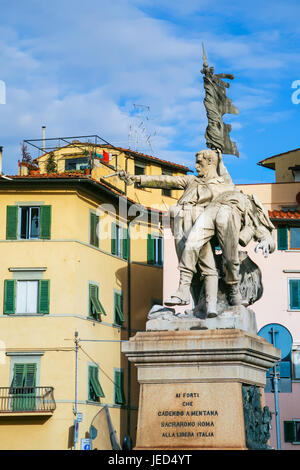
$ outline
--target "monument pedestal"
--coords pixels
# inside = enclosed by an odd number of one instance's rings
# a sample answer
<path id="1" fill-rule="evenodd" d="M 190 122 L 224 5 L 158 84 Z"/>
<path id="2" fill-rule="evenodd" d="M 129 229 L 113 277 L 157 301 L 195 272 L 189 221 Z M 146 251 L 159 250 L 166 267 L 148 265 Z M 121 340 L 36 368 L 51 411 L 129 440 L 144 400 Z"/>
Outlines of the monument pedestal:
<path id="1" fill-rule="evenodd" d="M 280 351 L 260 337 L 238 329 L 216 329 L 214 330 L 140 332 L 122 345 L 122 350 L 130 361 L 137 365 L 140 390 L 136 450 L 143 450 L 218 449 L 239 450 L 253 448 L 267 448 L 268 430 L 267 411 L 264 407 L 263 391 L 266 381 L 266 372 L 280 357 Z"/>

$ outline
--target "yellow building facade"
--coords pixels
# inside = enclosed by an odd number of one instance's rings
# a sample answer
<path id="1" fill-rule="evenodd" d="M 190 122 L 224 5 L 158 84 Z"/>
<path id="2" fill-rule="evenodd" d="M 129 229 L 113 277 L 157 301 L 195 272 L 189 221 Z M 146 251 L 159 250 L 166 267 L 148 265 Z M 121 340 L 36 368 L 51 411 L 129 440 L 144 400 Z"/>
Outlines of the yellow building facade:
<path id="1" fill-rule="evenodd" d="M 162 301 L 162 234 L 160 229 L 161 213 L 154 211 L 152 219 L 147 207 L 155 203 L 162 209 L 176 203 L 177 191 L 164 195 L 157 191 L 127 188 L 114 177 L 105 179 L 104 176 L 124 168 L 133 173 L 139 163 L 145 174 L 159 174 L 168 171 L 178 174 L 186 174 L 188 168 L 140 154 L 102 147 L 97 148 L 97 152 L 115 152 L 108 162 L 102 162 L 102 157 L 89 158 L 89 171 L 76 167 L 77 149 L 75 145 L 53 151 L 56 169 L 49 174 L 46 167 L 48 153 L 37 160 L 38 170 L 34 175 L 30 167 L 20 163 L 19 175 L 11 176 L 11 180 L 0 179 L 1 206 L 0 245 L 1 254 L 0 317 L 0 449 L 81 449 L 82 439 L 90 437 L 90 426 L 94 418 L 106 405 L 118 440 L 121 446 L 125 435 L 130 435 L 134 444 L 138 402 L 138 392 L 135 373 L 121 353 L 121 342 L 145 327 L 147 313 L 153 304 Z M 141 204 L 144 216 L 139 218 L 135 203 Z M 73 160 L 66 169 L 65 162 L 68 151 L 68 159 Z M 74 439 L 74 418 L 80 418 L 76 426 Z M 118 163 L 112 163 L 117 155 Z"/>

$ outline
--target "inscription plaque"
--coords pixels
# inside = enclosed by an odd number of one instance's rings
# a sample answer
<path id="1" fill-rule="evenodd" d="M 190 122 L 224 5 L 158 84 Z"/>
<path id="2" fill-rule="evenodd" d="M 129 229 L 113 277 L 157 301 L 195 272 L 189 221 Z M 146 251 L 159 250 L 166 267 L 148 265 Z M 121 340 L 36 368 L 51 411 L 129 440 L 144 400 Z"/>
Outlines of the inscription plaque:
<path id="1" fill-rule="evenodd" d="M 240 445 L 245 442 L 245 435 L 242 409 L 241 383 L 169 383 L 167 384 L 145 384 L 141 385 L 139 424 L 137 439 L 137 447 L 168 448 L 172 449 L 185 448 L 245 448 Z"/>

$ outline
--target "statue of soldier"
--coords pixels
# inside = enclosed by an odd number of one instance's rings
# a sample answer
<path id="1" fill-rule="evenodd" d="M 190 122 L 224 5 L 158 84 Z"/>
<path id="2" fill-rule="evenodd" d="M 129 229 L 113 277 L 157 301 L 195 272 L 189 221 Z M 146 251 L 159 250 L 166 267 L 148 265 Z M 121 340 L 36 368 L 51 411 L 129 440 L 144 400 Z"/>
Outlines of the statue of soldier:
<path id="1" fill-rule="evenodd" d="M 118 172 L 119 177 L 128 184 L 137 183 L 139 187 L 174 189 L 183 189 L 184 192 L 178 201 L 176 206 L 170 207 L 171 223 L 172 231 L 174 236 L 176 251 L 179 263 L 185 248 L 185 244 L 196 220 L 204 211 L 211 201 L 218 197 L 223 193 L 230 191 L 234 191 L 235 187 L 227 170 L 223 162 L 221 153 L 216 150 L 206 149 L 196 153 L 196 165 L 197 176 L 193 175 L 176 176 L 166 175 L 156 175 L 152 176 L 144 175 L 135 175 L 129 174 L 124 171 Z M 216 266 L 213 249 L 211 243 L 205 243 L 200 251 L 197 261 L 198 268 L 201 274 L 204 278 L 204 282 L 207 299 L 207 307 L 208 313 L 215 313 L 215 304 L 213 292 L 217 292 L 218 286 L 218 272 Z M 182 298 L 180 304 L 188 304 Z M 177 303 L 170 301 L 172 305 Z"/>

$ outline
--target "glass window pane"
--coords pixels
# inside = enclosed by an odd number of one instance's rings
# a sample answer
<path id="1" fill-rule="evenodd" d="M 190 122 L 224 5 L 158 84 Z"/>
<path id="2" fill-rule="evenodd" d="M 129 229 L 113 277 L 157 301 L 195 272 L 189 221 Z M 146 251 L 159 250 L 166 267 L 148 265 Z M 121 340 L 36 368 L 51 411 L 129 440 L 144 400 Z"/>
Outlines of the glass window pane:
<path id="1" fill-rule="evenodd" d="M 84 158 L 79 158 L 67 159 L 65 162 L 65 169 L 66 171 L 77 170 L 83 169 L 88 167 L 89 163 L 89 158 L 87 157 L 82 157 Z"/>
<path id="2" fill-rule="evenodd" d="M 293 354 L 293 358 L 294 374 L 294 378 L 296 379 L 300 379 L 300 351 L 294 351 Z"/>
<path id="3" fill-rule="evenodd" d="M 290 248 L 296 249 L 300 249 L 300 227 L 290 227 Z"/>
<path id="4" fill-rule="evenodd" d="M 39 238 L 40 218 L 40 208 L 38 207 L 33 207 L 31 208 L 30 209 L 30 238 Z"/>
<path id="5" fill-rule="evenodd" d="M 294 442 L 300 442 L 300 422 L 295 422 L 295 426 L 296 430 L 295 428 L 296 434 L 296 441 Z"/>
<path id="6" fill-rule="evenodd" d="M 29 226 L 28 224 L 29 216 L 29 207 L 20 207 L 20 238 L 23 239 L 27 239 L 29 236 L 28 230 Z"/>
<path id="7" fill-rule="evenodd" d="M 145 173 L 145 167 L 140 165 L 135 164 L 134 170 L 134 174 L 137 175 L 144 175 Z"/>

